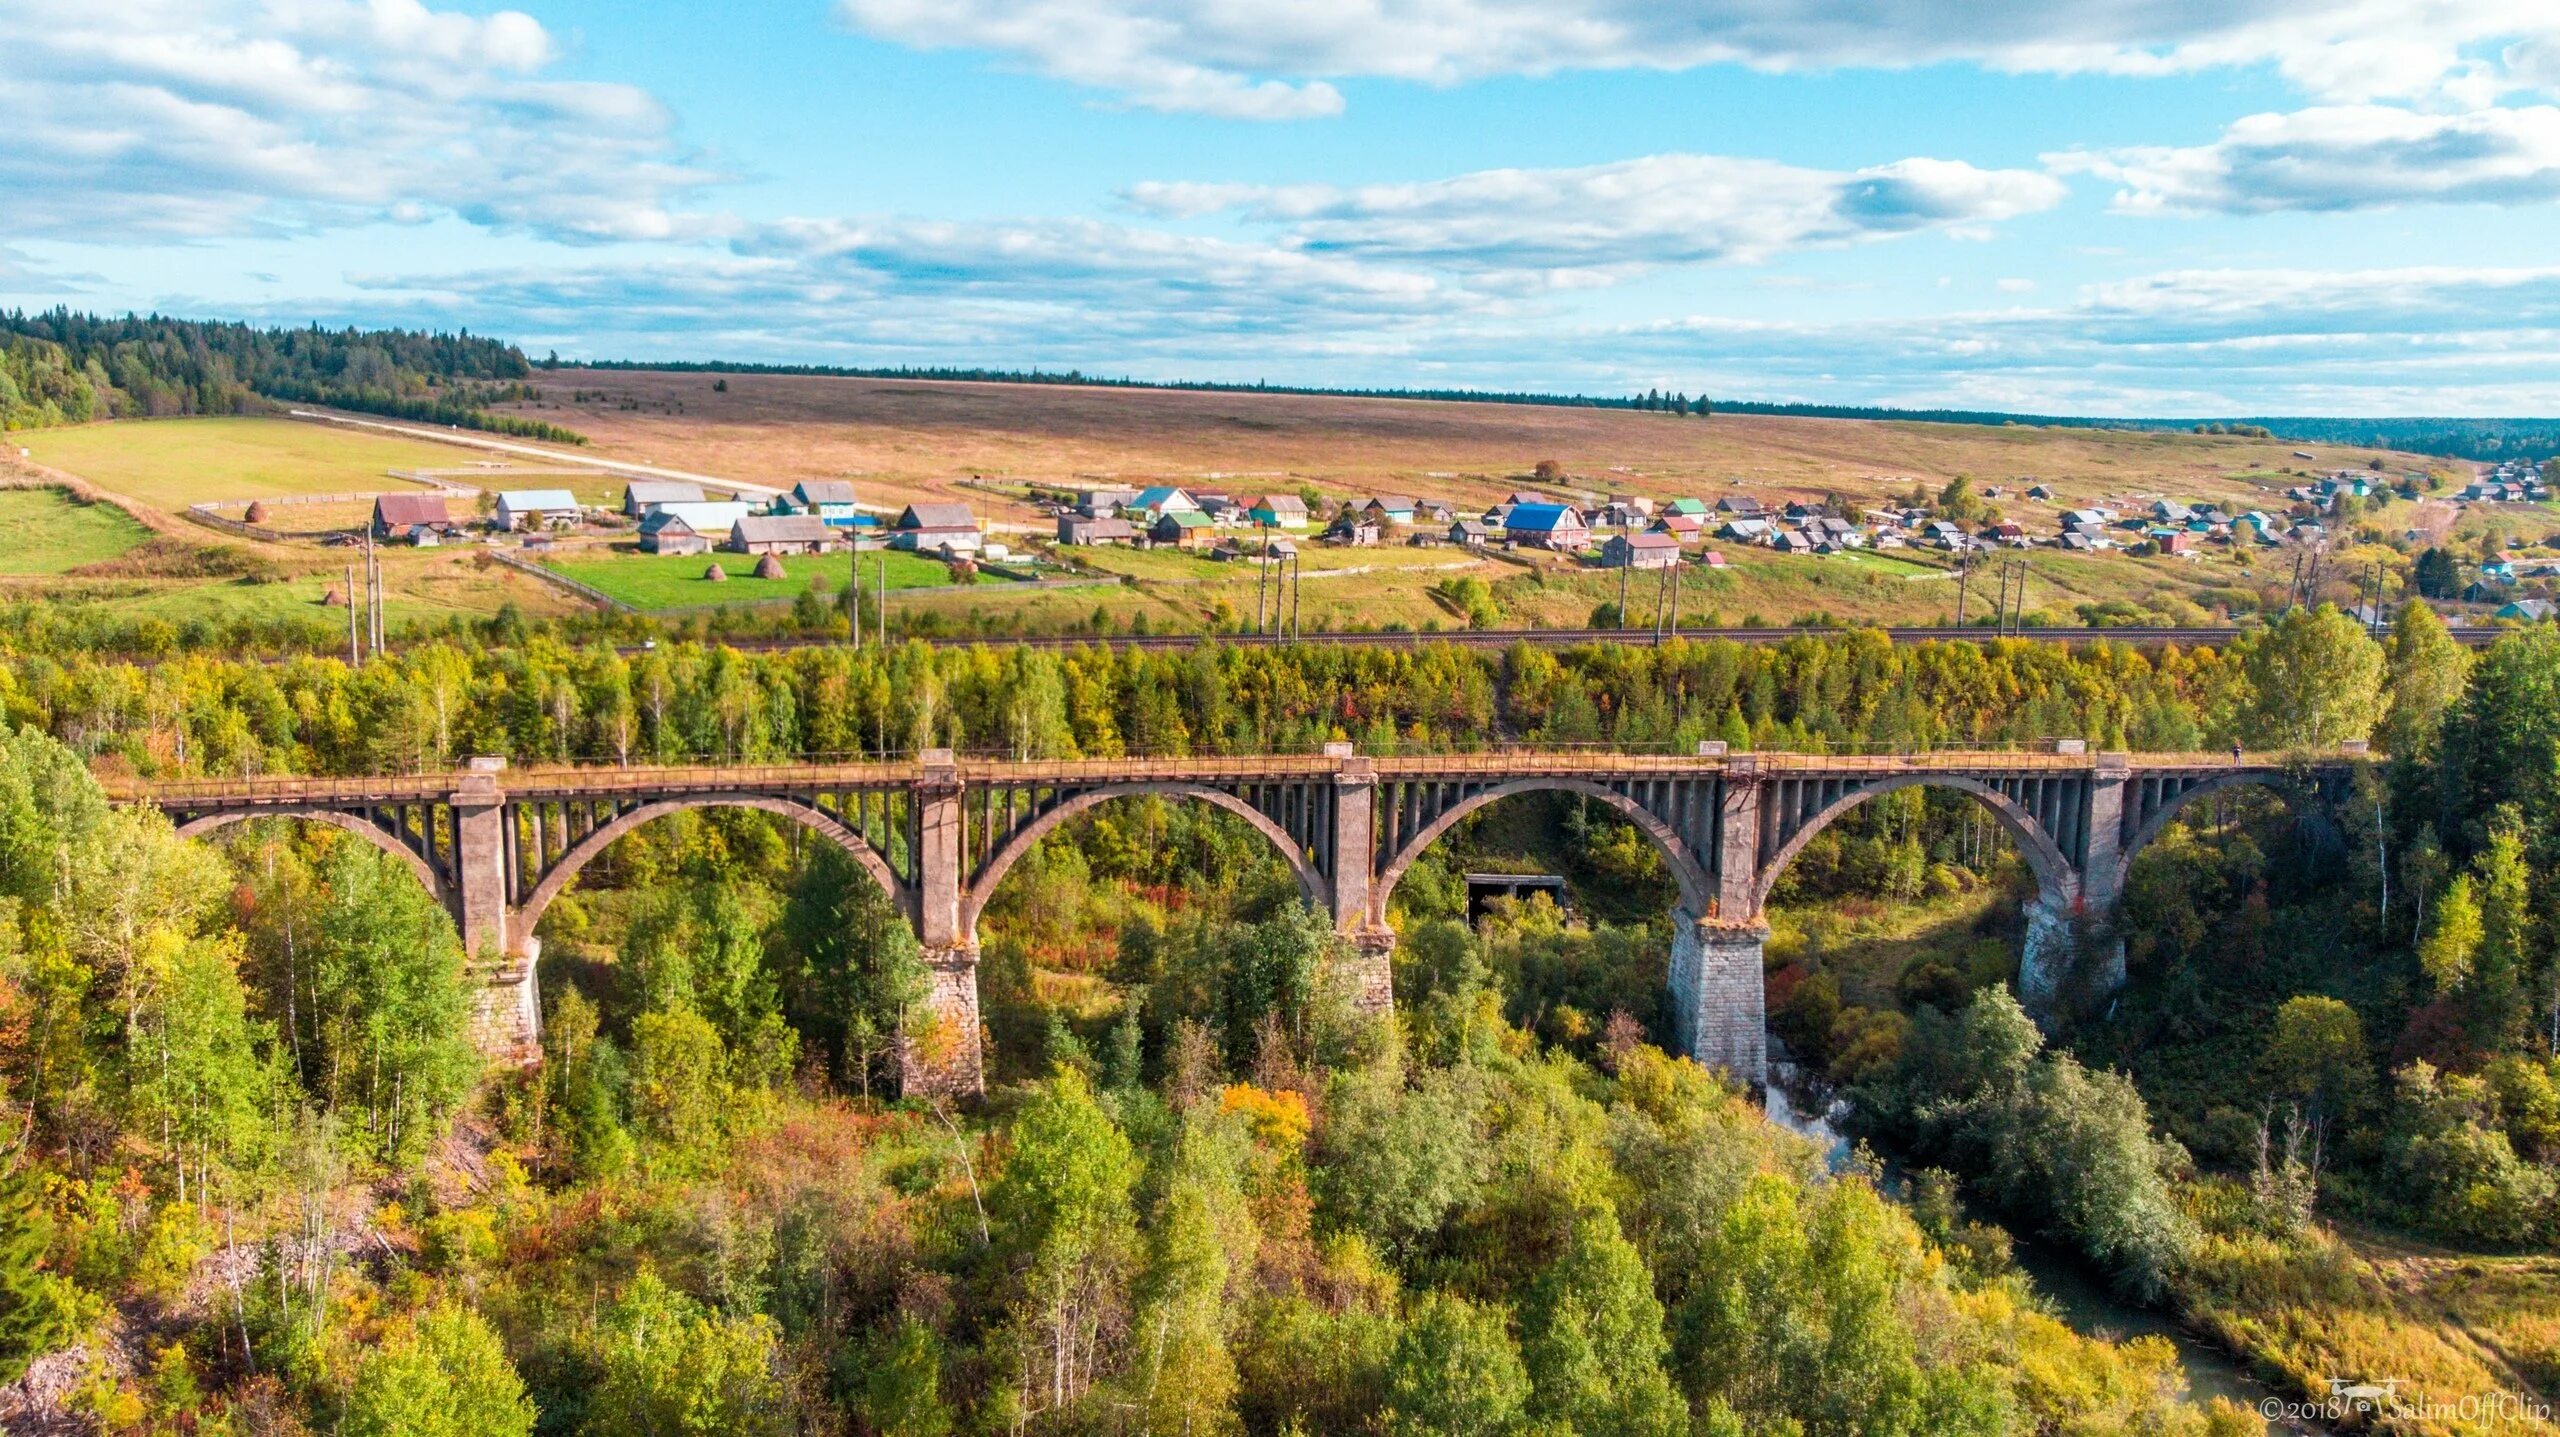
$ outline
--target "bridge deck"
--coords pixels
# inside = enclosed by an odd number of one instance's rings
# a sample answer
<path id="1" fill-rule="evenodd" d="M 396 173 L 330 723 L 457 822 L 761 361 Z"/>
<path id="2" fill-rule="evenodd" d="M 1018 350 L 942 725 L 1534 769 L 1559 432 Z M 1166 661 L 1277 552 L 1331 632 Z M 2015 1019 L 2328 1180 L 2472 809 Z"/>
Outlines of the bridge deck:
<path id="1" fill-rule="evenodd" d="M 1760 773 L 2083 772 L 2121 760 L 2131 773 L 2273 771 L 2348 755 L 2165 753 L 2118 755 L 2004 749 L 1950 750 L 1902 754 L 1829 754 L 1777 752 L 1701 756 L 1548 749 L 1497 749 L 1471 752 L 1382 756 L 1367 761 L 1381 781 L 1549 774 L 1713 774 L 1745 769 Z M 510 799 L 603 797 L 619 793 L 681 794 L 747 790 L 835 791 L 906 786 L 922 780 L 926 765 L 913 758 L 881 762 L 647 766 L 553 765 L 509 769 L 489 776 Z M 1311 778 L 1340 772 L 1344 759 L 1303 754 L 1050 760 L 963 759 L 956 765 L 958 779 L 969 785 L 1140 783 Z M 103 785 L 116 801 L 203 805 L 415 803 L 449 797 L 461 783 L 457 772 L 433 772 L 403 775 L 106 780 Z"/>

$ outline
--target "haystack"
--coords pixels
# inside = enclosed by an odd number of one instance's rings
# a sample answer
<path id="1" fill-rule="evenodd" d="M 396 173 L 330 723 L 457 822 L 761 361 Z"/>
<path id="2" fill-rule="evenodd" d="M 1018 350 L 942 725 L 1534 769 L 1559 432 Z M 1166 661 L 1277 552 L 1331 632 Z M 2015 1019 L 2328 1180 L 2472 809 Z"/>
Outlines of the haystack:
<path id="1" fill-rule="evenodd" d="M 781 580 L 787 578 L 785 568 L 776 554 L 769 552 L 761 556 L 752 574 L 755 578 L 761 580 Z"/>
<path id="2" fill-rule="evenodd" d="M 339 589 L 335 587 L 327 588 L 319 601 L 325 607 L 341 607 L 345 605 L 346 599 Z"/>
<path id="3" fill-rule="evenodd" d="M 255 526 L 266 523 L 269 517 L 269 510 L 261 500 L 249 504 L 244 516 L 244 521 Z"/>
<path id="4" fill-rule="evenodd" d="M 720 564 L 714 562 L 708 566 L 703 575 L 704 581 L 717 583 L 726 582 L 728 577 Z"/>

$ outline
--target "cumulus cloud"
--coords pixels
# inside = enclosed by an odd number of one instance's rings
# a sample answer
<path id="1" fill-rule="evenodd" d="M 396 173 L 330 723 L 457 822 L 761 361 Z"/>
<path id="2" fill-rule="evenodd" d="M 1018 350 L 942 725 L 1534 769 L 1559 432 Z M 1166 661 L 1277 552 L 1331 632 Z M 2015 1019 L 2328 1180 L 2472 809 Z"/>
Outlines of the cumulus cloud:
<path id="1" fill-rule="evenodd" d="M 70 0 L 26 0 L 0 7 L 0 187 L 13 236 L 131 234 L 191 237 L 384 220 L 415 222 L 451 213 L 476 224 L 572 241 L 677 237 L 699 226 L 676 208 L 684 194 L 715 178 L 676 148 L 671 118 L 649 94 L 628 86 L 546 78 L 556 46 L 537 20 L 512 10 L 482 16 L 429 9 L 418 0 L 149 0 L 109 6 Z"/>
<path id="2" fill-rule="evenodd" d="M 2216 212 L 2335 211 L 2423 202 L 2526 204 L 2560 199 L 2560 107 L 2541 105 L 2431 115 L 2385 106 L 2322 107 L 2289 113 L 2252 115 L 2233 123 L 2211 144 L 2188 147 L 2144 147 L 2046 157 L 2057 170 L 2088 172 L 2121 185 L 2114 207 L 2127 212 Z"/>
<path id="3" fill-rule="evenodd" d="M 910 46 L 982 50 L 1142 107 L 1262 120 L 1334 114 L 1344 103 L 1330 79 L 1377 77 L 1446 85 L 1489 76 L 1623 68 L 1683 69 L 1732 62 L 1769 70 L 1899 67 L 1963 60 L 2016 72 L 2156 74 L 2270 64 L 2323 99 L 2356 100 L 2493 92 L 2507 77 L 2478 51 L 2494 43 L 2560 45 L 2560 21 L 2545 0 L 1872 0 L 1306 0 L 1257 6 L 1225 0 L 837 0 L 839 15 L 859 30 Z"/>
<path id="4" fill-rule="evenodd" d="M 859 355 L 933 363 L 1079 364 L 1097 368 L 1202 361 L 1215 354 L 1319 357 L 1382 351 L 1412 352 L 1435 336 L 1505 313 L 1505 303 L 1426 274 L 1272 246 L 1193 238 L 1081 219 L 956 223 L 894 220 L 797 220 L 754 226 L 718 252 L 641 264 L 606 262 L 571 268 L 509 268 L 431 276 L 359 276 L 370 314 L 398 313 L 411 322 L 502 327 L 515 338 L 623 346 L 618 352 Z"/>
<path id="5" fill-rule="evenodd" d="M 1723 156 L 1672 153 L 1580 168 L 1492 170 L 1425 182 L 1351 187 L 1143 183 L 1126 194 L 1139 209 L 1181 218 L 1229 209 L 1282 230 L 1300 250 L 1491 271 L 1621 272 L 1667 264 L 1762 261 L 1782 252 L 1857 242 L 1920 230 L 1973 227 L 2049 208 L 2064 198 L 2064 185 L 2040 171 L 1985 170 L 1957 161 L 1911 159 L 1849 173 Z"/>

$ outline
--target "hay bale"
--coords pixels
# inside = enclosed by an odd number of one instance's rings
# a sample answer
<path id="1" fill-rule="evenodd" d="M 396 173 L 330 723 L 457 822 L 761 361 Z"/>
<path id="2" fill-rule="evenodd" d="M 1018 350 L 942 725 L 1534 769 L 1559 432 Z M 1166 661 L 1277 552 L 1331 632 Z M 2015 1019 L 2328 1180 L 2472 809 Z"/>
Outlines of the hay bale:
<path id="1" fill-rule="evenodd" d="M 319 601 L 322 606 L 331 607 L 343 607 L 347 601 L 339 589 L 335 587 L 330 587 L 324 591 L 323 595 Z"/>
<path id="2" fill-rule="evenodd" d="M 244 516 L 244 522 L 254 525 L 263 525 L 269 520 L 269 511 L 263 501 L 254 501 L 248 507 Z"/>
<path id="3" fill-rule="evenodd" d="M 781 580 L 788 577 L 784 567 L 777 554 L 768 552 L 760 558 L 753 572 L 755 578 L 761 580 Z"/>
<path id="4" fill-rule="evenodd" d="M 702 577 L 705 581 L 716 583 L 726 582 L 728 577 L 720 564 L 715 562 L 708 566 Z"/>

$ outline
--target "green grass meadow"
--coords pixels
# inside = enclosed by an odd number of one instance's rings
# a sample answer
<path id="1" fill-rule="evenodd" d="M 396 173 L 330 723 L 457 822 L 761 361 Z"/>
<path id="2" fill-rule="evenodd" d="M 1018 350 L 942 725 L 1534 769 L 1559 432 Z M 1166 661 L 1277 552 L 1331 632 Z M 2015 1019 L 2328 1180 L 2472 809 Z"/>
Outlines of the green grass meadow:
<path id="1" fill-rule="evenodd" d="M 85 504 L 54 488 L 0 490 L 0 576 L 51 576 L 122 556 L 148 538 L 150 531 L 128 514 L 108 504 Z"/>
<path id="2" fill-rule="evenodd" d="M 827 593 L 840 596 L 850 580 L 854 555 L 844 553 L 780 556 L 787 576 L 774 581 L 753 578 L 756 557 L 720 552 L 707 555 L 679 556 L 593 551 L 545 559 L 546 567 L 641 610 L 664 610 L 707 605 L 788 602 L 810 587 L 814 578 L 823 574 Z M 902 552 L 860 554 L 862 577 L 866 587 L 877 585 L 880 562 L 887 561 L 889 588 L 897 590 L 949 587 L 953 582 L 949 568 L 940 561 Z M 712 582 L 703 575 L 715 563 L 729 576 L 725 582 Z"/>

